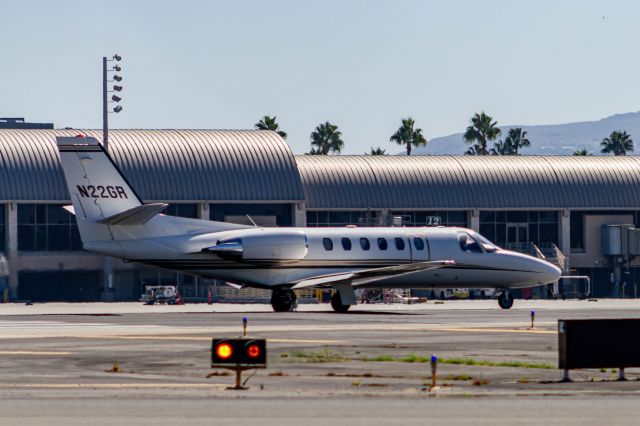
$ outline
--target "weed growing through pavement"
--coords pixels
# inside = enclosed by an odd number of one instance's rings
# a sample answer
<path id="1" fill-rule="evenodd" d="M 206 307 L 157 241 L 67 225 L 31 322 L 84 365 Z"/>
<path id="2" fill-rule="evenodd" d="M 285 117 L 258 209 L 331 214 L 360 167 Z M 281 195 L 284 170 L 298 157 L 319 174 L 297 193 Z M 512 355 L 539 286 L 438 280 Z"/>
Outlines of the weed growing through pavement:
<path id="1" fill-rule="evenodd" d="M 451 374 L 446 377 L 446 380 L 457 381 L 467 381 L 472 379 L 472 377 L 466 374 L 451 375 Z"/>
<path id="2" fill-rule="evenodd" d="M 472 380 L 472 384 L 475 386 L 479 386 L 486 385 L 490 384 L 490 380 L 486 379 L 481 376 L 482 377 L 478 378 Z"/>
<path id="3" fill-rule="evenodd" d="M 547 369 L 554 369 L 555 367 L 551 364 L 520 361 L 495 361 L 479 360 L 472 358 L 439 358 L 437 363 L 442 364 L 462 365 L 473 366 L 504 367 L 526 368 Z M 360 360 L 364 361 L 420 363 L 431 363 L 431 357 L 414 354 L 410 354 L 403 357 L 395 357 L 383 355 L 371 358 L 364 358 Z"/>
<path id="4" fill-rule="evenodd" d="M 325 348 L 320 351 L 306 351 L 300 350 L 291 352 L 289 357 L 292 361 L 297 362 L 317 363 L 340 362 L 350 361 L 351 359 L 346 357 L 341 353 L 337 353 L 329 350 L 329 348 Z"/>

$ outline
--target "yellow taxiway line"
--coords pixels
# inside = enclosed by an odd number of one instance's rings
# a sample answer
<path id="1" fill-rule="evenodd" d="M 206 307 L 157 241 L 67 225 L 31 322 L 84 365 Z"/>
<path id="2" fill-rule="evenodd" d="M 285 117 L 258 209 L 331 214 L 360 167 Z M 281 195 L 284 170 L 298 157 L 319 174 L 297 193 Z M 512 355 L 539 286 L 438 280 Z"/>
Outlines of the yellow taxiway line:
<path id="1" fill-rule="evenodd" d="M 433 329 L 438 331 L 457 332 L 469 332 L 496 333 L 517 333 L 540 334 L 557 334 L 557 330 L 531 329 L 532 328 L 522 329 L 516 329 L 494 328 L 459 328 L 455 327 L 453 328 L 443 328 Z"/>
<path id="2" fill-rule="evenodd" d="M 37 388 L 64 389 L 85 389 L 89 388 L 104 389 L 120 389 L 151 388 L 180 388 L 189 389 L 193 388 L 208 389 L 216 389 L 225 388 L 229 386 L 225 384 L 193 383 L 32 383 L 28 384 L 20 383 L 13 383 L 9 384 L 0 384 L 0 388 L 26 388 L 30 389 Z"/>
<path id="3" fill-rule="evenodd" d="M 211 341 L 213 337 L 203 336 L 174 336 L 152 335 L 89 335 L 85 336 L 70 336 L 74 338 L 90 339 L 121 340 L 142 340 L 193 341 Z M 271 338 L 267 338 L 268 342 L 273 343 L 294 343 L 327 344 L 344 344 L 348 341 L 340 340 L 329 340 L 307 339 L 293 339 Z M 252 336 L 245 336 L 247 338 L 258 337 Z"/>
<path id="4" fill-rule="evenodd" d="M 56 351 L 39 351 L 17 350 L 0 350 L 0 355 L 23 355 L 46 356 L 59 356 L 72 355 L 72 352 Z"/>

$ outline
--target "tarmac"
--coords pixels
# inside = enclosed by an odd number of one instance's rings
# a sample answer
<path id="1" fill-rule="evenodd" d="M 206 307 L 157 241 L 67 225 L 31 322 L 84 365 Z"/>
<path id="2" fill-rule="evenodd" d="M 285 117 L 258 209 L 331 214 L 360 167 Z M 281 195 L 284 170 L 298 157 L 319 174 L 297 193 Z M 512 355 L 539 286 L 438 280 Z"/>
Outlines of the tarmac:
<path id="1" fill-rule="evenodd" d="M 334 314 L 328 305 L 301 305 L 297 312 L 273 313 L 268 305 L 197 304 L 178 306 L 145 306 L 138 303 L 111 303 L 0 305 L 0 425 L 215 424 L 287 425 L 364 424 L 370 425 L 446 423 L 452 425 L 562 424 L 571 425 L 638 425 L 640 413 L 640 369 L 627 369 L 627 382 L 618 382 L 616 371 L 585 370 L 571 371 L 572 383 L 561 383 L 561 372 L 557 367 L 557 320 L 572 318 L 631 318 L 640 316 L 640 300 L 607 300 L 591 301 L 516 301 L 513 309 L 499 310 L 496 301 L 450 301 L 408 305 L 359 305 L 347 314 Z M 243 316 L 248 318 L 248 335 L 268 338 L 268 369 L 245 372 L 248 390 L 229 390 L 235 379 L 227 371 L 210 369 L 210 338 L 240 336 Z M 431 388 L 430 355 L 439 357 L 436 388 Z M 531 327 L 530 310 L 535 310 L 535 324 Z"/>

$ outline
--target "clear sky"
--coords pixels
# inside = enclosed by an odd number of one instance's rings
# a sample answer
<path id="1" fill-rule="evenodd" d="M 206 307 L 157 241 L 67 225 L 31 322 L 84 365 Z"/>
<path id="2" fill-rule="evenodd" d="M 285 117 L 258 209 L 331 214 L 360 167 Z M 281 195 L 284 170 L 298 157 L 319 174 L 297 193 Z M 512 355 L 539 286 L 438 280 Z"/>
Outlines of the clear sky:
<path id="1" fill-rule="evenodd" d="M 503 124 L 544 124 L 597 119 L 612 114 L 639 110 L 640 100 L 640 1 L 593 0 L 375 1 L 230 0 L 226 1 L 103 0 L 61 1 L 0 0 L 0 116 L 24 116 L 31 121 L 53 121 L 57 127 L 101 128 L 101 57 L 117 52 L 123 56 L 123 113 L 111 116 L 111 128 L 249 128 L 265 114 L 276 115 L 295 153 L 309 150 L 309 134 L 318 123 L 329 120 L 341 128 L 348 153 L 363 153 L 373 146 L 383 146 L 394 152 L 402 150 L 388 141 L 403 116 L 413 116 L 428 138 L 463 131 L 471 115 L 483 109 Z"/>

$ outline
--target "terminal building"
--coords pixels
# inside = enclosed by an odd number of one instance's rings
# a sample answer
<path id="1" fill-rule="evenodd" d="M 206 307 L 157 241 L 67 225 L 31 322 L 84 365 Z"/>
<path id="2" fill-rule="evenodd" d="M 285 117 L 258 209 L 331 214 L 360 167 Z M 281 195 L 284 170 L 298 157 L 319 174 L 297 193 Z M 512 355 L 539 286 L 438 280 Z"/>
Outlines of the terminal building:
<path id="1" fill-rule="evenodd" d="M 640 290 L 640 263 L 629 250 L 621 254 L 611 249 L 609 234 L 602 234 L 608 225 L 640 226 L 640 159 L 632 156 L 607 157 L 485 156 L 294 156 L 286 142 L 273 132 L 208 130 L 111 130 L 108 151 L 144 202 L 168 202 L 166 214 L 247 224 L 251 219 L 261 226 L 461 226 L 474 229 L 501 246 L 541 256 L 561 266 L 566 274 L 590 276 L 592 297 L 623 295 L 634 298 Z M 61 207 L 70 203 L 55 144 L 55 136 L 74 136 L 79 133 L 101 138 L 100 132 L 88 130 L 0 129 L 0 251 L 8 258 L 10 299 L 41 301 L 137 300 L 145 284 L 178 284 L 187 297 L 203 297 L 211 283 L 192 276 L 93 255 L 82 250 L 74 217 Z"/>

